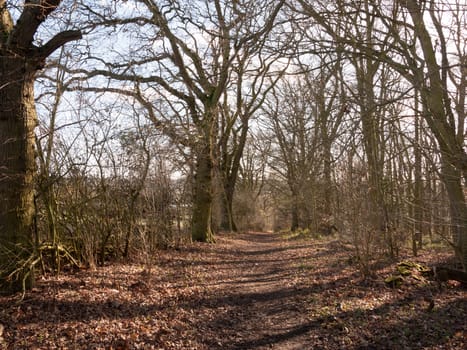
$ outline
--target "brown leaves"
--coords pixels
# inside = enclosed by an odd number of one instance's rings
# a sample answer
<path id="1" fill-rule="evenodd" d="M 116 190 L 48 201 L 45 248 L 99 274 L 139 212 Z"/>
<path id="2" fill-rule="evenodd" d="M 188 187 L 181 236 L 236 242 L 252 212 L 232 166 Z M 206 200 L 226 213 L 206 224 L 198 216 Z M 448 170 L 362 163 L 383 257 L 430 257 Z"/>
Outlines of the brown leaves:
<path id="1" fill-rule="evenodd" d="M 406 284 L 400 290 L 385 287 L 383 277 L 397 270 L 397 265 L 387 265 L 378 272 L 379 280 L 362 280 L 356 268 L 347 263 L 350 252 L 330 241 L 285 241 L 278 236 L 256 233 L 233 236 L 222 236 L 216 245 L 195 244 L 177 251 L 161 251 L 150 274 L 144 272 L 148 266 L 132 265 L 115 265 L 58 277 L 49 276 L 38 283 L 38 287 L 26 295 L 24 302 L 18 305 L 13 297 L 0 297 L 0 324 L 4 325 L 3 339 L 13 349 L 67 349 L 72 348 L 111 349 L 277 349 L 319 348 L 324 349 L 391 348 L 462 349 L 466 325 L 458 320 L 466 319 L 465 291 L 448 285 L 446 289 L 436 293 L 417 283 Z"/>

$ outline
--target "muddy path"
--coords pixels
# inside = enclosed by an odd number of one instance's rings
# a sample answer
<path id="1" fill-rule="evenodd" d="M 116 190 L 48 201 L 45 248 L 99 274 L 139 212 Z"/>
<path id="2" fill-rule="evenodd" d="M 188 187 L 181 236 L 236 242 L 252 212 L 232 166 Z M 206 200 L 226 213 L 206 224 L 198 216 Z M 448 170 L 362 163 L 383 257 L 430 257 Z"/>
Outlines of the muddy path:
<path id="1" fill-rule="evenodd" d="M 17 304 L 17 296 L 0 298 L 0 323 L 4 328 L 1 348 L 18 349 L 344 349 L 463 349 L 467 341 L 467 295 L 465 289 L 455 284 L 444 285 L 441 290 L 429 281 L 423 284 L 408 283 L 397 289 L 388 288 L 382 280 L 394 269 L 394 264 L 381 265 L 374 280 L 364 280 L 353 262 L 351 250 L 334 239 L 316 240 L 288 240 L 278 234 L 248 233 L 232 235 L 220 235 L 216 244 L 195 244 L 157 253 L 150 264 L 111 264 L 93 271 L 83 270 L 78 272 L 43 278 L 32 292 L 28 293 L 22 303 Z M 417 258 L 421 262 L 444 258 L 429 252 Z"/>

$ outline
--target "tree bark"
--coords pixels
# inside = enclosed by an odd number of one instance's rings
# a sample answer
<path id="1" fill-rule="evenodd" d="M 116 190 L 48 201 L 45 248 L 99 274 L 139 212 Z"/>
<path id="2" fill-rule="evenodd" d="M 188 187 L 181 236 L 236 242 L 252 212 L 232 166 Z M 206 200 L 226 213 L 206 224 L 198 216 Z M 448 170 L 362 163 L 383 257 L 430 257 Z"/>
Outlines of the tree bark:
<path id="1" fill-rule="evenodd" d="M 451 225 L 451 230 L 455 252 L 463 266 L 464 271 L 467 271 L 467 206 L 465 200 L 462 183 L 461 172 L 448 161 L 442 152 L 442 162 L 441 177 L 446 189 L 449 200 L 449 209 Z"/>
<path id="2" fill-rule="evenodd" d="M 331 151 L 332 143 L 328 136 L 322 133 L 323 155 L 323 172 L 324 188 L 323 192 L 324 196 L 324 206 L 323 211 L 326 219 L 331 218 L 333 214 L 332 209 L 332 196 L 333 190 L 331 161 L 332 163 L 332 153 Z"/>
<path id="3" fill-rule="evenodd" d="M 25 58 L 9 56 L 2 52 L 0 60 L 0 120 L 0 240 L 1 244 L 0 261 L 3 279 L 18 267 L 12 262 L 26 260 L 32 251 L 32 226 L 35 208 L 34 210 L 35 143 L 34 130 L 37 120 L 34 104 L 34 69 Z M 6 277 L 6 285 L 0 287 L 4 290 L 14 292 L 21 288 L 23 279 L 26 278 L 26 287 L 31 287 L 33 279 L 31 274 L 27 277 L 20 274 L 12 280 Z"/>
<path id="4" fill-rule="evenodd" d="M 195 168 L 193 203 L 192 230 L 192 238 L 194 241 L 207 242 L 213 242 L 214 238 L 211 225 L 212 206 L 213 202 L 212 179 L 213 164 L 211 156 L 211 148 L 209 144 L 206 144 L 198 153 Z"/>
<path id="5" fill-rule="evenodd" d="M 414 213 L 413 211 L 414 224 L 412 242 L 412 248 L 414 256 L 417 256 L 418 250 L 422 248 L 423 230 L 423 200 L 422 165 L 421 140 L 421 122 L 418 109 L 418 94 L 415 95 L 415 135 L 414 158 L 415 163 L 414 166 L 414 198 L 413 205 Z"/>
<path id="6" fill-rule="evenodd" d="M 384 174 L 383 168 L 384 158 L 383 146 L 381 142 L 380 116 L 377 111 L 375 106 L 374 83 L 375 75 L 379 66 L 378 62 L 367 60 L 355 60 L 356 64 L 358 93 L 360 109 L 360 116 L 362 124 L 363 143 L 368 165 L 368 175 L 369 187 L 368 194 L 370 205 L 369 222 L 373 231 L 385 235 L 388 224 L 382 189 L 382 182 Z"/>
<path id="7" fill-rule="evenodd" d="M 221 209 L 221 222 L 220 226 L 222 230 L 231 232 L 235 232 L 238 230 L 233 216 L 233 200 L 235 188 L 235 184 L 234 184 L 229 181 L 224 184 L 224 192 L 222 196 Z"/>
<path id="8" fill-rule="evenodd" d="M 222 145 L 223 150 L 222 153 L 221 165 L 222 169 L 220 169 L 222 175 L 223 197 L 221 203 L 221 229 L 233 232 L 237 232 L 237 227 L 233 215 L 233 205 L 234 195 L 240 168 L 240 164 L 246 143 L 249 127 L 248 123 L 249 121 L 249 116 L 242 118 L 242 125 L 238 142 L 229 153 L 228 147 L 228 138 L 226 138 Z"/>
<path id="9" fill-rule="evenodd" d="M 300 229 L 300 221 L 299 208 L 298 199 L 296 195 L 292 194 L 292 198 L 291 215 L 291 229 L 290 227 L 291 233 Z"/>

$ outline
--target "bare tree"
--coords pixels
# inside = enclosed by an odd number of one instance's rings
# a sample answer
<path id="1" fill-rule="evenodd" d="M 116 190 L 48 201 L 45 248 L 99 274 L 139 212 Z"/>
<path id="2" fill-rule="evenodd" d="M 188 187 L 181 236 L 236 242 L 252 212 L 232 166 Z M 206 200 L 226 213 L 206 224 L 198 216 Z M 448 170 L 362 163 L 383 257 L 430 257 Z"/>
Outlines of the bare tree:
<path id="1" fill-rule="evenodd" d="M 449 199 L 451 226 L 456 252 L 460 257 L 465 270 L 467 266 L 467 206 L 462 182 L 466 180 L 467 159 L 464 130 L 465 106 L 455 108 L 450 93 L 452 85 L 458 88 L 465 85 L 465 75 L 461 73 L 465 68 L 465 52 L 461 51 L 451 55 L 448 51 L 448 39 L 453 43 L 465 41 L 458 23 L 453 26 L 454 32 L 447 30 L 441 15 L 446 11 L 451 12 L 458 22 L 463 22 L 462 17 L 457 15 L 462 9 L 454 3 L 439 1 L 418 2 L 414 0 L 400 2 L 370 1 L 365 2 L 367 8 L 356 11 L 355 2 L 345 1 L 338 1 L 331 8 L 325 3 L 318 1 L 311 2 L 300 0 L 299 12 L 307 15 L 323 28 L 331 36 L 328 42 L 339 50 L 350 52 L 366 59 L 370 57 L 375 62 L 382 62 L 403 77 L 411 84 L 420 91 L 420 98 L 425 112 L 423 117 L 437 141 L 441 158 L 441 170 L 440 175 L 446 189 Z M 382 25 L 377 31 L 385 33 L 377 42 L 357 38 L 347 28 L 350 19 L 363 16 Z M 458 97 L 466 94 L 461 92 Z"/>
<path id="2" fill-rule="evenodd" d="M 213 170 L 217 161 L 216 149 L 220 102 L 225 93 L 237 63 L 236 58 L 244 52 L 256 53 L 255 45 L 271 30 L 284 1 L 256 2 L 198 1 L 195 6 L 189 6 L 183 1 L 170 1 L 158 2 L 150 0 L 137 1 L 145 11 L 133 16 L 115 13 L 108 18 L 94 13 L 96 23 L 110 27 L 128 27 L 131 33 L 138 36 L 138 43 L 131 41 L 129 49 L 134 50 L 139 43 L 138 56 L 129 62 L 115 62 L 103 61 L 102 69 L 74 71 L 85 74 L 87 80 L 93 77 L 107 77 L 114 83 L 112 88 L 91 87 L 86 90 L 113 92 L 130 96 L 139 102 L 156 125 L 177 143 L 189 148 L 194 160 L 192 235 L 194 240 L 210 242 L 214 239 L 211 224 L 213 197 Z M 129 90 L 116 82 L 125 82 L 133 84 Z M 135 33 L 135 26 L 140 29 Z"/>
<path id="3" fill-rule="evenodd" d="M 332 60 L 330 56 L 324 55 L 318 59 L 317 65 L 323 65 L 314 72 L 306 72 L 312 68 L 301 64 L 301 70 L 305 69 L 301 80 L 296 81 L 295 76 L 284 79 L 274 92 L 263 109 L 266 117 L 263 121 L 265 129 L 270 128 L 273 140 L 278 140 L 270 153 L 270 167 L 286 181 L 290 195 L 291 231 L 301 228 L 312 228 L 316 231 L 322 222 L 329 220 L 331 215 L 332 197 L 332 165 L 333 161 L 332 150 L 333 143 L 338 136 L 340 126 L 346 111 L 345 96 L 345 88 L 340 77 L 341 67 L 340 59 L 331 64 L 324 63 Z"/>
<path id="4" fill-rule="evenodd" d="M 229 231 L 237 231 L 233 213 L 233 200 L 239 172 L 241 168 L 241 162 L 250 129 L 251 120 L 261 107 L 267 96 L 276 85 L 288 66 L 286 58 L 282 63 L 278 64 L 281 58 L 280 54 L 276 52 L 269 52 L 263 48 L 270 39 L 265 36 L 255 44 L 255 46 L 246 48 L 237 54 L 235 61 L 235 66 L 231 74 L 230 82 L 219 108 L 220 115 L 218 145 L 219 151 L 219 169 L 221 185 L 223 190 L 221 194 L 221 229 Z"/>
<path id="5" fill-rule="evenodd" d="M 278 140 L 270 154 L 270 167 L 286 181 L 290 196 L 291 231 L 308 226 L 309 215 L 302 215 L 306 208 L 304 194 L 308 188 L 313 188 L 312 183 L 317 176 L 317 163 L 316 159 L 318 138 L 315 123 L 316 115 L 309 91 L 302 86 L 300 82 L 284 81 L 275 91 L 263 109 L 266 116 L 264 123 L 265 127 L 270 126 L 271 138 Z"/>
<path id="6" fill-rule="evenodd" d="M 245 150 L 241 159 L 238 177 L 238 184 L 235 189 L 233 206 L 233 216 L 240 230 L 264 230 L 268 224 L 268 212 L 272 209 L 273 196 L 266 198 L 264 187 L 266 183 L 266 173 L 268 154 L 268 146 L 271 142 L 256 135 L 250 135 L 246 141 Z"/>

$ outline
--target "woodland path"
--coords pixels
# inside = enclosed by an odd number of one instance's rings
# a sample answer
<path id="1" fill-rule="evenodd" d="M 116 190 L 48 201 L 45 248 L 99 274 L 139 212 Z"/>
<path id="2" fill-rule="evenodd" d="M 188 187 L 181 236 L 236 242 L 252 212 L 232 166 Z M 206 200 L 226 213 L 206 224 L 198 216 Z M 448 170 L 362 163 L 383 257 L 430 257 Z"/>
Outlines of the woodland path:
<path id="1" fill-rule="evenodd" d="M 208 298 L 206 302 L 221 311 L 220 317 L 210 322 L 216 328 L 217 342 L 211 342 L 210 347 L 241 349 L 266 348 L 289 349 L 303 349 L 306 344 L 311 345 L 313 341 L 306 334 L 315 326 L 306 310 L 310 305 L 309 301 L 313 294 L 321 291 L 322 287 L 314 284 L 307 271 L 311 268 L 309 264 L 314 257 L 309 253 L 316 253 L 316 249 L 310 249 L 311 243 L 302 242 L 288 243 L 276 235 L 261 233 L 250 233 L 224 240 L 230 259 L 213 268 L 218 271 L 215 294 L 221 298 Z M 219 262 L 218 258 L 213 260 Z"/>
<path id="2" fill-rule="evenodd" d="M 248 233 L 233 235 L 219 235 L 217 244 L 195 244 L 159 252 L 151 264 L 111 264 L 93 271 L 86 270 L 44 278 L 32 292 L 28 293 L 21 304 L 16 303 L 17 297 L 0 297 L 0 324 L 4 325 L 3 348 L 12 349 L 299 349 L 463 349 L 467 341 L 467 292 L 458 285 L 448 285 L 440 292 L 430 282 L 424 286 L 409 284 L 397 290 L 386 287 L 382 279 L 394 270 L 394 265 L 381 266 L 377 273 L 383 277 L 368 281 L 363 280 L 351 258 L 351 251 L 333 239 L 315 240 L 304 239 L 288 240 L 278 234 Z M 435 300 L 435 308 L 428 310 L 428 298 Z M 418 259 L 442 259 L 432 255 Z"/>

